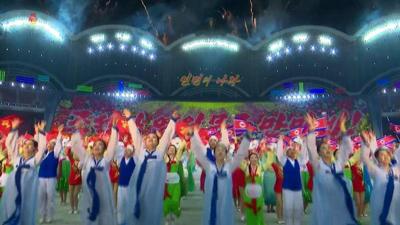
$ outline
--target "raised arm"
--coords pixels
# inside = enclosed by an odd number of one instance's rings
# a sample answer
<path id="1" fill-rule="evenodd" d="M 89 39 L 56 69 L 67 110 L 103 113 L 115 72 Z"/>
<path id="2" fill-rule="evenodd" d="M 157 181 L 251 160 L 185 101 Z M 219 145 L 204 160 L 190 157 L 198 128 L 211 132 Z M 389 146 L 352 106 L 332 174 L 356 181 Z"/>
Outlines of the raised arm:
<path id="1" fill-rule="evenodd" d="M 131 113 L 128 109 L 124 109 L 123 112 L 124 116 L 127 118 L 128 122 L 128 126 L 131 137 L 133 141 L 133 143 L 135 150 L 135 155 L 138 155 L 138 157 L 143 150 L 144 150 L 142 147 L 143 137 L 142 137 L 138 128 L 135 122 L 134 118 Z"/>
<path id="2" fill-rule="evenodd" d="M 116 127 L 116 120 L 115 122 L 114 120 L 113 125 L 111 132 L 110 138 L 108 143 L 106 152 L 104 154 L 104 158 L 107 163 L 110 163 L 113 159 L 116 151 L 118 140 L 118 131 Z"/>
<path id="3" fill-rule="evenodd" d="M 205 154 L 204 153 L 204 149 L 205 147 L 202 142 L 197 129 L 195 129 L 192 137 L 191 138 L 191 149 L 195 154 L 196 158 L 204 169 L 208 170 L 208 169 L 210 165 L 210 161 L 207 159 Z"/>
<path id="4" fill-rule="evenodd" d="M 221 143 L 223 143 L 227 148 L 228 150 L 230 145 L 228 134 L 228 131 L 226 127 L 226 120 L 224 120 L 221 124 Z"/>
<path id="5" fill-rule="evenodd" d="M 368 172 L 372 175 L 370 176 L 375 176 L 377 169 L 378 171 L 378 166 L 374 163 L 370 156 L 371 152 L 372 152 L 371 147 L 372 146 L 374 146 L 374 141 L 376 144 L 376 139 L 375 135 L 371 132 L 365 131 L 363 131 L 361 135 L 363 140 L 361 151 L 361 156 L 362 162 L 367 166 Z"/>
<path id="6" fill-rule="evenodd" d="M 338 154 L 337 162 L 340 167 L 343 168 L 346 163 L 347 162 L 352 151 L 352 141 L 349 135 L 343 135 L 342 138 L 339 148 L 337 155 Z"/>
<path id="7" fill-rule="evenodd" d="M 309 132 L 306 138 L 306 142 L 308 151 L 309 158 L 312 165 L 314 169 L 315 170 L 319 169 L 319 157 L 317 149 L 316 141 L 316 137 L 314 132 L 315 128 L 316 120 L 311 115 L 307 114 L 305 117 L 305 119 L 308 125 L 309 131 Z"/>
<path id="8" fill-rule="evenodd" d="M 285 164 L 287 159 L 284 153 L 283 140 L 283 136 L 281 135 L 278 140 L 277 145 L 277 152 L 276 150 L 277 157 L 280 163 L 283 165 Z"/>
<path id="9" fill-rule="evenodd" d="M 164 132 L 161 138 L 157 147 L 157 151 L 158 151 L 162 154 L 160 155 L 164 155 L 172 139 L 175 134 L 175 120 L 173 117 L 169 122 L 167 127 Z"/>
<path id="10" fill-rule="evenodd" d="M 46 148 L 46 138 L 44 130 L 46 123 L 45 121 L 41 121 L 37 126 L 38 126 L 38 150 L 34 157 L 34 161 L 36 166 L 39 166 L 42 159 L 43 159 L 43 155 Z"/>
<path id="11" fill-rule="evenodd" d="M 299 155 L 299 162 L 301 166 L 306 166 L 307 162 L 309 161 L 309 157 L 306 143 L 306 138 L 303 138 L 302 144 L 301 147 L 301 151 Z"/>
<path id="12" fill-rule="evenodd" d="M 79 131 L 82 127 L 83 129 L 83 121 L 78 121 L 75 125 L 76 131 L 71 137 L 71 150 L 72 150 L 74 154 L 76 154 L 81 162 L 84 162 L 87 157 L 89 157 L 89 155 L 86 151 L 84 147 L 83 141 L 81 135 Z"/>
<path id="13" fill-rule="evenodd" d="M 18 156 L 18 148 L 17 144 L 18 136 L 18 130 L 17 130 L 20 124 L 20 120 L 17 119 L 12 121 L 12 128 L 11 132 L 7 135 L 6 142 L 5 142 L 8 155 L 13 162 L 13 163 L 16 161 L 14 161 Z"/>
<path id="14" fill-rule="evenodd" d="M 186 142 L 185 140 L 181 140 L 181 141 L 178 147 L 176 154 L 176 161 L 181 161 L 183 154 L 186 149 Z"/>
<path id="15" fill-rule="evenodd" d="M 56 158 L 58 158 L 62 150 L 62 132 L 64 128 L 64 125 L 60 125 L 58 128 L 58 137 L 57 135 L 56 143 L 54 149 L 54 153 Z"/>
<path id="16" fill-rule="evenodd" d="M 232 171 L 232 172 L 238 167 L 248 154 L 248 151 L 250 146 L 250 142 L 249 138 L 245 136 L 242 140 L 238 150 L 234 157 L 229 165 L 230 165 L 230 171 Z"/>

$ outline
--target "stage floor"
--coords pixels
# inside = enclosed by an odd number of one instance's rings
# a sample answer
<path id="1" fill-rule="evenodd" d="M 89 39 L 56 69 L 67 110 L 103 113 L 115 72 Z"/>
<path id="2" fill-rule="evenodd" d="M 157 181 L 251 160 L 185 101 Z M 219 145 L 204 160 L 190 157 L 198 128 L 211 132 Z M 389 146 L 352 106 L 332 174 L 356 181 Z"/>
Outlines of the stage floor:
<path id="1" fill-rule="evenodd" d="M 182 202 L 182 212 L 181 216 L 175 225 L 188 225 L 186 224 L 195 225 L 201 225 L 201 220 L 203 200 L 203 194 L 199 191 L 189 194 Z M 64 225 L 72 225 L 81 224 L 79 215 L 72 215 L 68 214 L 69 206 L 62 206 L 58 205 L 56 210 L 56 214 L 55 219 L 51 224 Z M 265 222 L 266 225 L 273 224 L 277 224 L 277 220 L 275 214 L 271 213 L 266 213 Z M 369 217 L 361 219 L 361 223 L 364 225 L 368 225 Z M 302 224 L 307 225 L 309 220 L 310 215 L 306 215 L 304 219 Z M 236 224 L 246 224 L 240 221 L 238 212 L 236 216 L 237 221 Z"/>

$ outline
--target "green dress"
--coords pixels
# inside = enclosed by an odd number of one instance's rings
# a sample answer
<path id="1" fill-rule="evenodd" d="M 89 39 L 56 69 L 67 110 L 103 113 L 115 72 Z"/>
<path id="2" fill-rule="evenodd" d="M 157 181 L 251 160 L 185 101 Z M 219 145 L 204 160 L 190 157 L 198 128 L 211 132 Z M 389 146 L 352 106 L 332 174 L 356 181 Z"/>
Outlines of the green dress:
<path id="1" fill-rule="evenodd" d="M 274 152 L 270 151 L 267 151 L 263 156 L 261 162 L 262 160 L 262 165 L 264 166 L 263 179 L 263 189 L 264 201 L 265 205 L 275 205 L 276 203 L 276 197 L 274 189 L 274 187 L 276 180 L 276 176 L 271 164 L 277 161 Z"/>
<path id="2" fill-rule="evenodd" d="M 246 184 L 243 194 L 243 203 L 245 207 L 245 212 L 247 225 L 264 225 L 264 213 L 263 206 L 264 208 L 263 185 L 263 176 L 260 168 L 258 167 L 255 176 L 250 175 L 249 166 L 245 170 L 246 178 L 245 176 Z"/>
<path id="3" fill-rule="evenodd" d="M 310 175 L 308 171 L 301 171 L 302 181 L 302 190 L 303 198 L 306 204 L 307 203 L 312 203 L 312 191 L 309 189 L 308 184 L 308 183 L 310 179 Z"/>
<path id="4" fill-rule="evenodd" d="M 57 191 L 60 192 L 67 192 L 68 190 L 69 185 L 68 184 L 68 180 L 70 172 L 70 161 L 65 159 L 64 159 L 59 163 L 62 165 L 59 165 L 61 169 L 60 172 L 60 176 L 57 185 Z"/>
<path id="5" fill-rule="evenodd" d="M 181 193 L 181 197 L 186 196 L 188 191 L 187 188 L 187 181 L 184 175 L 183 163 L 180 160 L 178 167 L 178 174 L 180 178 Z"/>
<path id="6" fill-rule="evenodd" d="M 179 217 L 181 212 L 180 204 L 181 194 L 181 189 L 180 178 L 178 173 L 179 167 L 179 163 L 173 162 L 171 163 L 167 163 L 167 180 L 165 184 L 164 199 L 163 210 L 164 208 L 164 216 L 168 215 L 168 214 L 172 213 Z"/>
<path id="7" fill-rule="evenodd" d="M 188 192 L 192 192 L 195 191 L 195 183 L 194 179 L 193 174 L 195 170 L 196 162 L 194 154 L 191 150 L 190 152 L 189 159 L 187 163 L 188 177 L 187 182 L 187 186 Z"/>

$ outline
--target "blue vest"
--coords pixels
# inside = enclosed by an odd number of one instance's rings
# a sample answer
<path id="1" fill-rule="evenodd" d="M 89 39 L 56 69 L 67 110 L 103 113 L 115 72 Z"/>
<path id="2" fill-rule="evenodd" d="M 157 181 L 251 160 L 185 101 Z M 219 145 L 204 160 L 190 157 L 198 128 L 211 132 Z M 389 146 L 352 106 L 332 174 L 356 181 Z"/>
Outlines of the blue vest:
<path id="1" fill-rule="evenodd" d="M 283 168 L 283 178 L 284 176 L 283 183 L 283 189 L 286 189 L 294 191 L 298 191 L 302 190 L 301 176 L 300 171 L 300 166 L 297 159 L 295 162 L 294 167 L 292 164 L 289 160 L 288 158 Z"/>
<path id="2" fill-rule="evenodd" d="M 206 156 L 209 161 L 214 162 L 216 161 L 213 151 L 211 148 L 207 148 L 206 152 Z"/>
<path id="3" fill-rule="evenodd" d="M 131 157 L 128 162 L 128 164 L 126 164 L 125 159 L 125 157 L 123 157 L 120 164 L 119 171 L 119 178 L 118 182 L 119 186 L 123 186 L 125 187 L 129 185 L 129 182 L 130 180 L 135 167 L 135 163 L 133 158 Z"/>
<path id="4" fill-rule="evenodd" d="M 58 160 L 59 159 L 55 157 L 54 152 L 54 151 L 51 152 L 47 154 L 47 155 L 42 161 L 40 165 L 39 172 L 39 177 L 44 178 L 56 178 L 57 176 Z"/>

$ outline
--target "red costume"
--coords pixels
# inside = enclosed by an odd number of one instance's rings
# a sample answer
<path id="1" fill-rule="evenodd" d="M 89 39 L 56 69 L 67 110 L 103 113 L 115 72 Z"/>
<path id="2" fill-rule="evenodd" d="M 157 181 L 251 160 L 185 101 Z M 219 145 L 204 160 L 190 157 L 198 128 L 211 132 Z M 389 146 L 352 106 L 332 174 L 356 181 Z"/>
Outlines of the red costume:
<path id="1" fill-rule="evenodd" d="M 76 161 L 73 157 L 71 151 L 67 151 L 67 156 L 70 161 L 71 167 L 70 174 L 68 180 L 69 185 L 80 185 L 82 184 L 81 171 L 79 168 L 79 161 Z"/>
<path id="2" fill-rule="evenodd" d="M 355 192 L 364 192 L 365 190 L 363 176 L 363 172 L 361 167 L 356 164 L 355 165 L 351 165 L 352 178 L 353 190 Z"/>
<path id="3" fill-rule="evenodd" d="M 274 191 L 277 193 L 282 193 L 283 179 L 283 172 L 281 167 L 278 163 L 274 162 L 273 164 L 272 162 L 272 167 L 275 173 L 276 177 L 276 181 L 274 187 Z"/>

